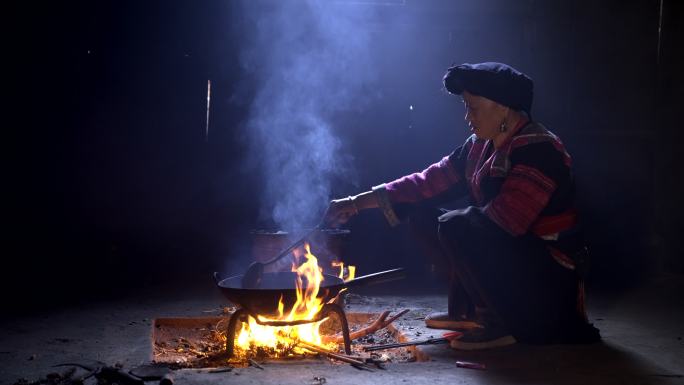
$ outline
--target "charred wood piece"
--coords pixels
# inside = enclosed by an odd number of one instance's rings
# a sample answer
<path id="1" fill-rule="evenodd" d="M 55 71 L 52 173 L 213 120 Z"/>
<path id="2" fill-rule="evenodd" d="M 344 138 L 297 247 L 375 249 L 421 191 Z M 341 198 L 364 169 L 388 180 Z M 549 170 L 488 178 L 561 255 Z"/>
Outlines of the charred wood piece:
<path id="1" fill-rule="evenodd" d="M 100 384 L 100 382 L 111 384 L 115 383 L 121 385 L 144 385 L 144 381 L 139 377 L 129 374 L 119 367 L 113 366 L 102 366 L 98 367 L 76 363 L 65 363 L 63 364 L 54 365 L 57 367 L 62 366 L 74 366 L 82 368 L 90 372 L 84 379 L 94 376 Z"/>

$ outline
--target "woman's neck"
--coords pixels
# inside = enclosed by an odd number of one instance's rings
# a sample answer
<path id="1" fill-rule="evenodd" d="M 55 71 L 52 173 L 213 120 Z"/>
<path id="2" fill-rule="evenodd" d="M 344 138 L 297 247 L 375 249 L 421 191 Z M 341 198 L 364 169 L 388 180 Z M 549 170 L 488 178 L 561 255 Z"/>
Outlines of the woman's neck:
<path id="1" fill-rule="evenodd" d="M 520 124 L 527 120 L 526 116 L 516 111 L 511 111 L 509 115 L 505 121 L 506 130 L 500 133 L 492 140 L 495 148 L 498 149 L 502 145 L 512 136 L 518 131 Z"/>

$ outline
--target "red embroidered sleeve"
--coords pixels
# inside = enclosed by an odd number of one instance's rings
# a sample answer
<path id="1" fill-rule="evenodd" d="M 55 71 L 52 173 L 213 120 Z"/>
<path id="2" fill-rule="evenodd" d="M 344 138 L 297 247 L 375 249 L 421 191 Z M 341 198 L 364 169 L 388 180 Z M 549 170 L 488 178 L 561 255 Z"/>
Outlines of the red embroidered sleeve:
<path id="1" fill-rule="evenodd" d="M 490 201 L 484 208 L 484 213 L 492 220 L 509 233 L 515 236 L 525 234 L 538 217 L 540 213 L 547 204 L 557 186 L 553 180 L 535 168 L 519 164 L 512 168 L 504 181 L 499 194 Z"/>
<path id="2" fill-rule="evenodd" d="M 441 161 L 430 166 L 421 172 L 408 175 L 386 184 L 385 187 L 389 198 L 392 203 L 409 203 L 416 202 L 433 197 L 447 190 L 452 186 L 461 180 L 456 170 L 451 163 L 448 157 L 444 157 Z"/>

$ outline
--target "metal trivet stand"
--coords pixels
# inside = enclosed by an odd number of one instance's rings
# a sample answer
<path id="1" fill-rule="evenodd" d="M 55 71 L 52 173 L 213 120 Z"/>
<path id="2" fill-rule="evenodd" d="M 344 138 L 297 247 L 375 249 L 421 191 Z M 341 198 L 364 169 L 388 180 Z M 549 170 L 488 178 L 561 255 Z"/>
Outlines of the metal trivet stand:
<path id="1" fill-rule="evenodd" d="M 234 353 L 234 341 L 238 325 L 243 322 L 248 322 L 248 316 L 252 316 L 258 324 L 268 326 L 278 327 L 287 326 L 292 326 L 317 322 L 327 317 L 332 313 L 336 314 L 339 319 L 342 326 L 342 330 L 345 352 L 347 355 L 351 354 L 351 344 L 350 333 L 347 318 L 342 306 L 335 303 L 329 303 L 324 305 L 319 313 L 311 320 L 285 321 L 260 321 L 258 316 L 242 308 L 237 309 L 230 317 L 227 330 L 226 353 L 230 359 Z"/>

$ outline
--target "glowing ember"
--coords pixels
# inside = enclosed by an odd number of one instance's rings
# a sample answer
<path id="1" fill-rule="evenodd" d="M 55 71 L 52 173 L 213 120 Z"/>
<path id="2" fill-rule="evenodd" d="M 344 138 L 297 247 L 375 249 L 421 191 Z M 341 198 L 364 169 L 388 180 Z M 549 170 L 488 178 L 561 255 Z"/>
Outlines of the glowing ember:
<path id="1" fill-rule="evenodd" d="M 337 348 L 335 343 L 324 343 L 319 332 L 320 324 L 326 320 L 298 325 L 277 327 L 258 324 L 254 318 L 250 316 L 247 323 L 244 322 L 235 342 L 235 347 L 244 352 L 263 350 L 272 356 L 279 357 L 306 352 L 295 345 L 300 340 L 333 349 Z M 324 279 L 322 268 L 318 266 L 317 258 L 311 252 L 308 242 L 303 249 L 294 250 L 295 260 L 291 270 L 296 273 L 296 302 L 289 311 L 285 311 L 283 302 L 281 297 L 278 304 L 278 315 L 273 318 L 258 316 L 260 321 L 285 321 L 289 322 L 314 319 L 324 305 L 322 298 L 318 296 L 320 287 Z M 343 263 L 335 265 L 340 267 L 340 278 L 346 280 L 353 279 L 355 272 L 355 266 L 347 266 L 346 275 Z"/>

